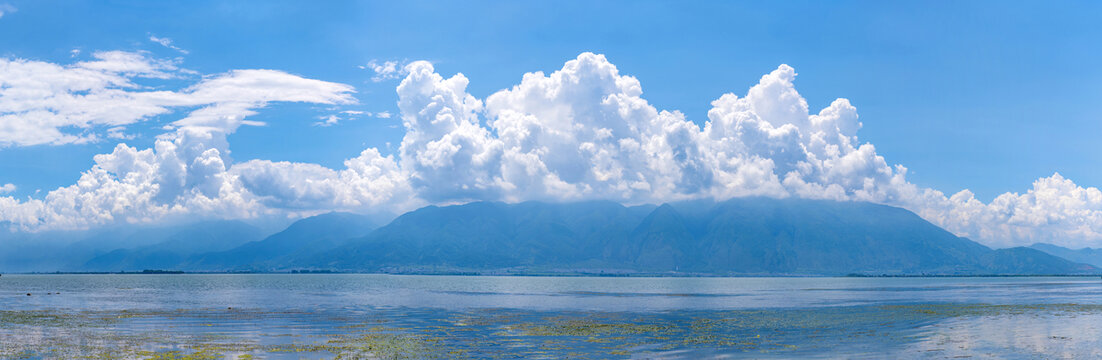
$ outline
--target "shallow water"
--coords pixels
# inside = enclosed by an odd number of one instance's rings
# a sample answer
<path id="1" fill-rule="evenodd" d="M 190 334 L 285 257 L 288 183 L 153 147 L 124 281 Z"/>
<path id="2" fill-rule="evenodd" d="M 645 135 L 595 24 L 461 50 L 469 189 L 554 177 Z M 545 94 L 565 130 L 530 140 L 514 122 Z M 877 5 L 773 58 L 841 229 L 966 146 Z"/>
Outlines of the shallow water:
<path id="1" fill-rule="evenodd" d="M 83 356 L 114 358 L 291 358 L 699 358 L 703 357 L 922 358 L 987 357 L 1014 358 L 1102 358 L 1102 280 L 1096 277 L 1010 278 L 671 278 L 412 276 L 345 274 L 229 274 L 190 275 L 6 275 L 0 278 L 0 358 L 69 358 Z"/>

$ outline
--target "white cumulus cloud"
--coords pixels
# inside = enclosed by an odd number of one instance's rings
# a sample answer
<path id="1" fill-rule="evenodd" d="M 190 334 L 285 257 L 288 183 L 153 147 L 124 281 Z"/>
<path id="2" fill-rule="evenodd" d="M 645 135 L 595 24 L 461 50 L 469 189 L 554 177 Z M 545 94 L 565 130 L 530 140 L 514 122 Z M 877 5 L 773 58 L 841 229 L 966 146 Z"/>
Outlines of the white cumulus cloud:
<path id="1" fill-rule="evenodd" d="M 75 184 L 49 191 L 43 199 L 16 200 L 10 197 L 0 197 L 0 219 L 25 230 L 86 228 L 104 224 L 152 222 L 199 217 L 214 218 L 249 218 L 271 214 L 286 214 L 287 210 L 264 207 L 264 198 L 253 194 L 233 171 L 226 137 L 242 125 L 259 123 L 245 119 L 271 102 L 297 102 L 336 105 L 354 103 L 351 86 L 305 78 L 274 70 L 237 70 L 205 77 L 195 84 L 176 91 L 146 91 L 129 80 L 133 77 L 158 77 L 176 69 L 172 64 L 148 60 L 143 54 L 105 52 L 92 61 L 68 66 L 22 60 L 0 61 L 0 73 L 15 75 L 0 78 L 5 86 L 0 88 L 0 144 L 15 146 L 54 144 L 96 140 L 95 133 L 65 134 L 63 128 L 105 126 L 107 138 L 126 139 L 125 126 L 153 115 L 169 113 L 176 107 L 199 107 L 168 125 L 170 131 L 157 137 L 154 148 L 138 149 L 119 143 L 111 153 L 94 156 L 95 163 Z"/>
<path id="2" fill-rule="evenodd" d="M 443 76 L 429 62 L 419 61 L 391 69 L 384 63 L 378 73 L 405 74 L 397 88 L 399 117 L 406 132 L 394 156 L 369 147 L 334 170 L 317 164 L 256 160 L 232 161 L 226 136 L 271 102 L 299 102 L 336 105 L 353 103 L 351 87 L 269 70 L 237 70 L 207 77 L 178 91 L 145 91 L 130 79 L 173 74 L 175 63 L 135 62 L 130 55 L 95 57 L 112 64 L 66 66 L 22 60 L 0 62 L 1 79 L 27 79 L 0 89 L 0 142 L 9 146 L 87 141 L 95 134 L 66 132 L 61 129 L 107 127 L 107 137 L 126 137 L 123 126 L 178 107 L 199 107 L 170 124 L 151 149 L 137 149 L 120 143 L 110 154 L 97 155 L 94 164 L 75 184 L 52 191 L 39 201 L 0 197 L 0 219 L 25 229 L 89 227 L 114 222 L 146 222 L 198 216 L 244 218 L 271 215 L 290 216 L 334 210 L 408 210 L 424 204 L 488 200 L 514 201 L 607 199 L 628 203 L 656 203 L 686 199 L 761 196 L 867 201 L 904 207 L 953 232 L 998 247 L 1042 241 L 1068 246 L 1102 245 L 1102 191 L 1078 185 L 1058 174 L 1039 179 L 1024 193 L 1006 193 L 985 204 L 966 190 L 950 196 L 908 182 L 906 166 L 891 163 L 857 136 L 863 124 L 853 103 L 841 98 L 814 112 L 795 88 L 797 72 L 783 64 L 741 93 L 721 94 L 714 100 L 701 127 L 677 111 L 659 110 L 645 99 L 641 82 L 621 72 L 601 54 L 583 53 L 552 72 L 525 73 L 517 84 L 480 99 L 466 92 L 470 80 L 462 74 Z M 334 115 L 322 117 L 319 125 L 331 125 L 353 116 L 389 117 L 389 112 L 370 113 L 332 108 Z M 112 110 L 102 106 L 130 101 L 134 108 Z"/>
<path id="3" fill-rule="evenodd" d="M 430 63 L 414 62 L 405 68 L 409 74 L 398 88 L 400 111 L 407 133 L 401 145 L 401 167 L 412 175 L 412 185 L 422 197 L 431 202 L 453 202 L 473 199 L 520 200 L 607 199 L 631 203 L 660 202 L 691 198 L 725 199 L 738 196 L 766 196 L 868 201 L 905 207 L 950 230 L 996 246 L 1024 245 L 1038 240 L 1073 246 L 1102 244 L 1102 210 L 1097 189 L 1081 187 L 1058 175 L 1038 180 L 1027 194 L 1005 194 L 986 205 L 964 192 L 948 197 L 933 189 L 921 188 L 906 180 L 907 169 L 880 156 L 873 144 L 861 143 L 856 134 L 862 126 L 855 107 L 846 99 L 838 99 L 816 113 L 810 112 L 807 102 L 795 89 L 796 70 L 784 64 L 764 76 L 741 97 L 731 92 L 715 100 L 702 129 L 677 112 L 657 110 L 643 98 L 639 80 L 622 74 L 602 56 L 586 52 L 551 74 L 528 73 L 517 86 L 491 94 L 484 102 L 465 92 L 469 80 L 461 74 L 447 78 L 435 73 Z"/>
<path id="4" fill-rule="evenodd" d="M 329 210 L 349 209 L 360 210 L 382 207 L 407 210 L 422 203 L 416 199 L 409 186 L 408 177 L 400 168 L 392 156 L 382 156 L 376 149 L 372 148 L 363 151 L 359 156 L 344 161 L 345 169 L 335 170 L 309 163 L 275 162 L 263 160 L 253 160 L 235 165 L 230 171 L 240 179 L 244 187 L 262 203 L 272 208 L 315 211 L 320 209 Z"/>
<path id="5" fill-rule="evenodd" d="M 372 77 L 372 81 L 379 82 L 397 79 L 405 75 L 406 73 L 403 65 L 396 61 L 381 61 L 372 59 L 365 65 L 358 66 L 362 69 L 370 70 L 376 74 Z"/>

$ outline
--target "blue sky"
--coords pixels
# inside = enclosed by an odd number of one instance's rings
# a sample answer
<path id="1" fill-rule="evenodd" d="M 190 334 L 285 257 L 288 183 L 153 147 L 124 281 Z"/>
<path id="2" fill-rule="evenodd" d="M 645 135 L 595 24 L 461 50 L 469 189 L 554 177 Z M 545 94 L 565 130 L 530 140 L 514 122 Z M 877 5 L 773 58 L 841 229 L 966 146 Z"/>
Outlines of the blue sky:
<path id="1" fill-rule="evenodd" d="M 464 73 L 471 80 L 470 93 L 482 96 L 511 85 L 526 71 L 552 71 L 581 51 L 600 52 L 643 83 L 644 96 L 659 108 L 681 110 L 694 122 L 704 122 L 709 102 L 725 92 L 741 92 L 765 72 L 784 62 L 797 68 L 799 90 L 816 109 L 839 97 L 849 98 L 862 114 L 862 138 L 877 145 L 879 153 L 910 168 L 913 182 L 951 192 L 967 188 L 986 200 L 1006 191 L 1020 191 L 1035 178 L 1058 172 L 1083 184 L 1102 184 L 1102 141 L 1102 109 L 1093 105 L 1102 95 L 1102 70 L 1089 64 L 1102 63 L 1102 50 L 1092 44 L 1102 37 L 1098 3 L 969 2 L 898 3 L 880 2 L 506 2 L 502 3 L 394 2 L 149 2 L 11 1 L 18 10 L 0 19 L 0 50 L 5 56 L 67 62 L 72 50 L 147 50 L 163 56 L 184 56 L 183 66 L 209 74 L 239 68 L 270 68 L 356 86 L 364 109 L 395 112 L 394 82 L 370 83 L 371 73 L 356 67 L 372 60 L 432 60 L 443 74 Z M 335 128 L 312 128 L 307 113 L 290 106 L 263 113 L 275 125 L 241 130 L 232 143 L 233 157 L 316 162 L 333 166 L 367 146 L 398 144 L 403 131 L 387 127 L 399 121 L 358 121 Z M 49 146 L 0 150 L 0 171 L 25 194 L 72 183 L 91 163 L 91 156 L 114 146 L 106 142 L 82 146 Z M 177 54 L 148 40 L 150 34 L 170 39 L 190 54 Z"/>
<path id="2" fill-rule="evenodd" d="M 794 84 L 814 115 L 837 98 L 847 98 L 860 115 L 859 143 L 872 143 L 889 165 L 906 165 L 908 182 L 950 195 L 967 188 L 985 203 L 1006 192 L 1026 192 L 1034 181 L 1058 173 L 1082 187 L 1097 187 L 1102 178 L 1097 166 L 1102 160 L 1102 111 L 1095 104 L 1102 94 L 1102 50 L 1096 45 L 1102 34 L 1098 2 L 846 2 L 598 2 L 576 1 L 532 2 L 284 2 L 0 1 L 15 9 L 0 16 L 0 56 L 65 65 L 88 60 L 95 51 L 144 52 L 150 58 L 177 59 L 177 66 L 199 74 L 185 79 L 135 79 L 152 90 L 192 86 L 199 78 L 238 69 L 273 69 L 303 77 L 354 86 L 356 104 L 272 103 L 248 118 L 268 125 L 243 127 L 228 135 L 234 163 L 253 159 L 312 163 L 337 170 L 367 147 L 397 158 L 404 134 L 395 89 L 402 77 L 376 82 L 373 70 L 360 68 L 370 62 L 427 60 L 445 78 L 461 72 L 470 81 L 465 91 L 479 99 L 518 84 L 526 72 L 552 73 L 583 52 L 602 54 L 623 74 L 638 78 L 645 100 L 659 110 L 681 111 L 687 120 L 704 127 L 712 101 L 727 93 L 741 95 L 781 64 L 791 65 L 799 75 Z M 103 139 L 85 144 L 9 146 L 0 149 L 0 184 L 13 183 L 12 198 L 42 198 L 48 191 L 75 183 L 94 163 L 92 156 L 111 152 L 120 140 Z M 193 106 L 125 126 L 133 138 L 122 141 L 138 149 L 152 148 L 163 126 L 183 117 Z M 393 114 L 388 118 L 362 116 L 327 127 L 315 125 L 319 117 L 346 110 Z M 149 40 L 153 37 L 170 40 L 174 49 Z"/>

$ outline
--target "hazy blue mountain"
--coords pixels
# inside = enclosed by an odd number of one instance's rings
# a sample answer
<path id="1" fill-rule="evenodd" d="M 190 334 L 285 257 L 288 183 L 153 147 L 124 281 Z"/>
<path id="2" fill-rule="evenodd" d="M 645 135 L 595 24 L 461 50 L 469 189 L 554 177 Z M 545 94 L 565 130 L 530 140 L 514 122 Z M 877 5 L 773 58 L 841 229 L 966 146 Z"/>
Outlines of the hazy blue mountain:
<path id="1" fill-rule="evenodd" d="M 325 253 L 300 257 L 289 263 L 291 267 L 375 270 L 390 268 L 411 269 L 429 268 L 444 269 L 496 269 L 516 267 L 562 267 L 601 266 L 604 246 L 609 240 L 626 236 L 653 207 L 626 207 L 614 202 L 595 201 L 566 204 L 477 202 L 464 205 L 442 207 L 430 206 L 402 215 L 389 224 L 354 242 Z"/>
<path id="2" fill-rule="evenodd" d="M 212 224 L 218 229 L 218 222 L 193 223 L 162 226 L 140 225 L 117 225 L 91 230 L 32 232 L 18 232 L 0 231 L 0 271 L 9 272 L 34 272 L 79 271 L 87 270 L 84 265 L 94 258 L 117 251 L 116 256 L 127 252 L 122 249 L 136 249 L 172 240 L 176 236 L 194 231 L 194 228 Z M 190 244 L 186 242 L 179 244 L 168 244 L 175 251 Z M 206 251 L 200 247 L 185 252 Z"/>
<path id="3" fill-rule="evenodd" d="M 147 234 L 139 231 L 139 237 L 143 233 L 152 244 L 126 249 L 117 249 L 95 257 L 85 263 L 79 270 L 86 271 L 132 271 L 148 269 L 177 269 L 187 259 L 193 255 L 206 252 L 227 250 L 245 243 L 261 239 L 265 234 L 258 228 L 240 221 L 207 221 L 155 231 L 151 231 Z"/>
<path id="4" fill-rule="evenodd" d="M 697 201 L 630 207 L 607 201 L 568 203 L 520 203 L 480 202 L 451 206 L 430 206 L 407 213 L 378 229 L 371 217 L 345 213 L 331 213 L 303 219 L 266 238 L 258 228 L 238 221 L 220 221 L 165 227 L 117 227 L 88 232 L 0 233 L 0 271 L 131 271 L 149 269 L 204 271 L 322 269 L 358 271 L 416 272 L 631 273 L 725 275 L 780 274 L 796 275 L 1017 274 L 1093 273 L 1099 270 L 1084 264 L 1090 252 L 1040 245 L 1033 246 L 1068 259 L 1030 248 L 992 249 L 948 232 L 903 209 L 867 203 L 792 199 L 739 198 L 721 202 Z"/>
<path id="5" fill-rule="evenodd" d="M 987 270 L 993 273 L 1004 274 L 1057 274 L 1080 273 L 1096 273 L 1099 269 L 1088 264 L 1074 262 L 1032 248 L 1022 247 L 1002 249 L 996 250 L 992 253 L 986 254 L 981 260 Z"/>
<path id="6" fill-rule="evenodd" d="M 737 274 L 1043 274 L 1092 272 L 1093 268 L 1028 249 L 994 250 L 946 231 L 901 208 L 866 203 L 792 199 L 740 198 L 722 202 L 696 201 L 632 208 L 609 202 L 555 204 L 532 202 L 513 204 L 482 202 L 443 207 L 430 206 L 402 215 L 393 222 L 332 251 L 288 258 L 284 268 L 315 268 L 366 271 L 432 272 L 437 271 L 601 271 L 654 273 Z"/>
<path id="7" fill-rule="evenodd" d="M 1077 249 L 1071 249 L 1055 245 L 1043 243 L 1039 243 L 1029 246 L 1031 248 L 1075 262 L 1089 264 L 1102 269 L 1102 249 L 1085 248 Z"/>
<path id="8" fill-rule="evenodd" d="M 37 272 L 54 271 L 71 268 L 84 262 L 91 258 L 92 254 L 75 252 L 69 247 L 76 242 L 84 238 L 87 234 L 75 232 L 54 232 L 34 233 L 0 231 L 0 272 Z"/>
<path id="9" fill-rule="evenodd" d="M 368 216 L 347 213 L 333 212 L 298 220 L 284 230 L 258 241 L 249 242 L 230 250 L 200 254 L 189 259 L 183 268 L 191 270 L 221 271 L 228 270 L 267 270 L 274 267 L 279 267 L 286 257 L 290 255 L 302 256 L 330 250 L 350 239 L 362 237 L 379 226 Z"/>
<path id="10" fill-rule="evenodd" d="M 670 205 L 665 204 L 658 207 L 643 219 L 641 223 L 632 230 L 629 236 L 610 240 L 604 253 L 607 259 L 618 260 L 628 260 L 624 263 L 636 265 L 637 268 L 652 270 L 658 269 L 667 270 L 678 270 L 685 264 L 691 264 L 697 260 L 699 243 L 690 229 L 689 222 Z"/>

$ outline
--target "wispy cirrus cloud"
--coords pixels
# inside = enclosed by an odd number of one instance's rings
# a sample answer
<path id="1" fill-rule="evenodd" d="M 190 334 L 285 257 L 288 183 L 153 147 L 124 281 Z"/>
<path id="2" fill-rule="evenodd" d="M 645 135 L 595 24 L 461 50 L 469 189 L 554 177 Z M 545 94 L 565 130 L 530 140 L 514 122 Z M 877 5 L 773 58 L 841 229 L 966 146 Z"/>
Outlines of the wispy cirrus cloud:
<path id="1" fill-rule="evenodd" d="M 200 107 L 183 118 L 172 122 L 167 128 L 204 126 L 231 132 L 241 125 L 263 125 L 244 119 L 271 102 L 304 102 L 324 104 L 344 104 L 356 102 L 350 95 L 353 90 L 351 86 L 309 79 L 274 70 L 236 70 L 221 74 L 208 75 L 189 86 L 176 90 L 150 90 L 137 83 L 143 79 L 177 79 L 194 78 L 193 72 L 178 67 L 176 60 L 157 59 L 144 52 L 100 51 L 92 53 L 92 59 L 66 65 L 23 59 L 0 59 L 0 147 L 82 143 L 99 140 L 104 136 L 118 138 L 126 126 L 161 115 L 172 113 L 175 108 Z"/>
<path id="2" fill-rule="evenodd" d="M 338 114 L 332 114 L 318 117 L 318 121 L 312 124 L 315 126 L 327 127 L 336 125 L 343 121 L 356 119 L 373 117 L 381 119 L 388 119 L 392 117 L 391 113 L 387 111 L 377 112 L 372 112 L 356 110 L 346 110 L 341 112 Z"/>
<path id="3" fill-rule="evenodd" d="M 154 35 L 150 34 L 149 41 L 159 44 L 164 47 L 177 51 L 183 54 L 189 54 L 189 51 L 181 48 L 174 45 L 172 39 L 165 37 L 158 37 Z"/>

